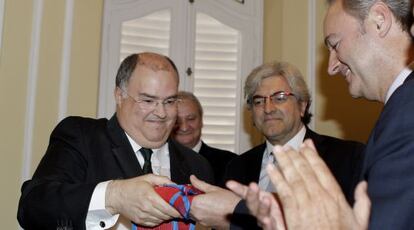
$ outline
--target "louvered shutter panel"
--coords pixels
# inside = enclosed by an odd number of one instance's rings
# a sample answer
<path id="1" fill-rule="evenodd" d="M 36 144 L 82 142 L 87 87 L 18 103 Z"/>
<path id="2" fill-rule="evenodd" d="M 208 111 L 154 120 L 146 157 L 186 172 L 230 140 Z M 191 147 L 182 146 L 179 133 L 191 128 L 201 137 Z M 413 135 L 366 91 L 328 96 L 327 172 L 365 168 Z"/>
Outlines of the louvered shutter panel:
<path id="1" fill-rule="evenodd" d="M 168 56 L 169 52 L 171 13 L 169 10 L 161 10 L 133 20 L 122 22 L 121 39 L 120 62 L 126 57 L 132 53 L 147 52 L 153 52 L 162 54 Z"/>
<path id="2" fill-rule="evenodd" d="M 238 77 L 238 56 L 240 44 L 239 45 L 240 36 L 238 31 L 224 24 L 210 16 L 202 13 L 197 13 L 196 20 L 195 62 L 194 69 L 194 85 L 193 90 L 195 95 L 199 98 L 204 110 L 202 138 L 206 143 L 216 147 L 233 151 L 235 150 L 236 122 L 236 115 L 238 98 L 236 94 Z"/>

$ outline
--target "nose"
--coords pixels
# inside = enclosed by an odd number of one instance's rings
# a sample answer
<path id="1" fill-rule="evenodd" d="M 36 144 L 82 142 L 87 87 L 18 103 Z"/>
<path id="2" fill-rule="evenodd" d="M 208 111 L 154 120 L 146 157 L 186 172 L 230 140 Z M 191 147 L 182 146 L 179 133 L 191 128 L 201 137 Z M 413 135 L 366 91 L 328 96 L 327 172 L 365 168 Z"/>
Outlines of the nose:
<path id="1" fill-rule="evenodd" d="M 331 50 L 329 54 L 328 72 L 329 75 L 335 75 L 339 72 L 340 62 L 338 58 L 337 59 L 337 55 L 336 51 L 332 50 Z"/>
<path id="2" fill-rule="evenodd" d="M 275 106 L 274 104 L 270 99 L 269 97 L 265 99 L 264 110 L 265 113 L 269 113 L 273 112 L 274 108 L 275 110 Z"/>
<path id="3" fill-rule="evenodd" d="M 182 119 L 182 120 L 179 125 L 179 128 L 180 130 L 185 132 L 186 130 L 187 132 L 189 125 L 188 127 L 187 121 L 184 120 L 186 119 Z"/>
<path id="4" fill-rule="evenodd" d="M 157 103 L 153 112 L 154 114 L 160 118 L 164 118 L 168 115 L 167 114 L 165 107 L 163 103 L 157 102 Z"/>

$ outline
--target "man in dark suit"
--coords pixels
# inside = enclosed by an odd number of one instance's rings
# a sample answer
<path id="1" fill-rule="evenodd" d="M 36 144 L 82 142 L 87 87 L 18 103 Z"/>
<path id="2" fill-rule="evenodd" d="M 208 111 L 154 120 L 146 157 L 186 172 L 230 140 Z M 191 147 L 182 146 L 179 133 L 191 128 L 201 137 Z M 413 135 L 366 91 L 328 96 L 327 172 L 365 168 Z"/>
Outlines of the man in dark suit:
<path id="1" fill-rule="evenodd" d="M 116 88 L 114 92 L 116 103 L 116 113 L 110 120 L 75 117 L 66 118 L 53 130 L 48 148 L 32 178 L 23 184 L 18 213 L 18 221 L 24 229 L 92 229 L 109 228 L 115 225 L 116 229 L 131 229 L 131 221 L 146 226 L 154 226 L 170 219 L 180 217 L 179 213 L 156 193 L 152 186 L 175 182 L 179 184 L 189 183 L 189 175 L 194 174 L 213 182 L 213 174 L 210 166 L 206 160 L 183 146 L 168 138 L 176 120 L 177 110 L 178 73 L 172 61 L 167 57 L 153 53 L 141 53 L 128 56 L 121 64 L 116 77 Z"/>
<path id="2" fill-rule="evenodd" d="M 272 153 L 274 145 L 288 145 L 297 150 L 307 137 L 313 140 L 321 156 L 330 168 L 350 202 L 352 202 L 354 187 L 358 178 L 361 166 L 363 145 L 357 142 L 340 140 L 336 138 L 317 134 L 307 127 L 311 116 L 308 111 L 311 100 L 306 84 L 299 70 L 289 63 L 281 62 L 273 62 L 259 66 L 252 71 L 245 83 L 245 92 L 248 108 L 251 113 L 255 126 L 266 138 L 266 142 L 240 155 L 229 163 L 225 177 L 226 181 L 232 179 L 246 185 L 252 182 L 258 183 L 260 188 L 273 193 L 274 189 L 270 182 L 265 169 L 268 163 L 275 163 Z"/>
<path id="3" fill-rule="evenodd" d="M 310 104 L 310 95 L 305 82 L 299 70 L 288 63 L 282 62 L 273 62 L 259 66 L 252 71 L 245 82 L 245 93 L 247 100 L 248 108 L 251 112 L 254 125 L 266 138 L 265 143 L 259 145 L 235 158 L 228 164 L 224 180 L 234 180 L 247 185 L 252 182 L 256 182 L 262 190 L 269 192 L 276 192 L 265 170 L 267 165 L 276 163 L 272 154 L 273 146 L 278 145 L 287 145 L 297 150 L 306 138 L 314 139 L 321 156 L 328 165 L 345 194 L 349 202 L 353 202 L 353 193 L 362 165 L 363 144 L 352 141 L 346 141 L 331 137 L 318 134 L 307 128 L 311 116 L 308 111 Z M 211 204 L 219 203 L 228 204 L 227 208 L 221 209 L 213 206 L 209 209 L 233 211 L 235 203 L 220 202 L 225 196 L 227 200 L 237 201 L 222 192 L 216 197 L 201 196 L 195 198 L 192 208 L 195 216 L 202 222 L 206 219 L 220 219 L 216 217 L 212 218 L 208 215 L 222 215 L 219 211 L 208 213 L 198 205 L 199 199 L 209 200 Z M 231 220 L 231 229 L 251 229 L 260 228 L 256 225 L 256 221 L 252 216 L 246 215 L 249 211 L 242 200 L 236 207 Z M 213 193 L 217 191 L 212 189 Z"/>
<path id="4" fill-rule="evenodd" d="M 235 153 L 220 149 L 211 147 L 201 140 L 203 124 L 203 109 L 197 97 L 192 92 L 180 91 L 178 94 L 178 110 L 177 121 L 172 133 L 172 137 L 181 144 L 204 156 L 209 162 L 213 168 L 215 179 L 215 185 L 223 187 L 225 183 L 223 179 L 226 166 L 230 160 L 237 156 Z"/>
<path id="5" fill-rule="evenodd" d="M 332 75 L 340 74 L 344 76 L 349 85 L 349 92 L 354 98 L 362 97 L 384 103 L 384 107 L 375 126 L 370 135 L 365 152 L 362 171 L 360 179 L 368 182 L 368 195 L 371 200 L 371 215 L 357 215 L 365 212 L 369 205 L 356 205 L 352 213 L 350 207 L 345 208 L 340 199 L 335 199 L 328 202 L 329 205 L 316 211 L 301 215 L 306 210 L 311 210 L 311 204 L 327 202 L 326 195 L 329 191 L 329 186 L 316 180 L 306 183 L 302 180 L 289 180 L 299 175 L 294 165 L 301 161 L 303 157 L 291 158 L 292 163 L 276 172 L 272 178 L 282 186 L 287 188 L 282 201 L 288 207 L 283 207 L 288 226 L 321 229 L 327 223 L 319 220 L 328 215 L 341 217 L 330 221 L 329 225 L 339 227 L 330 229 L 363 229 L 368 225 L 368 229 L 414 229 L 414 141 L 414 102 L 413 41 L 414 31 L 412 9 L 413 11 L 413 0 L 362 1 L 344 0 L 328 0 L 329 6 L 325 19 L 324 31 L 325 41 L 330 53 L 328 71 Z M 308 188 L 320 188 L 322 192 L 311 194 L 297 209 L 289 202 L 304 196 Z M 308 173 L 324 177 L 327 172 L 319 168 L 312 168 Z M 251 199 L 250 207 L 267 207 L 258 199 Z M 258 219 L 263 221 L 266 211 L 262 209 Z M 307 148 L 308 154 L 316 156 L 311 148 Z M 279 151 L 275 155 L 280 156 L 288 153 Z M 358 188 L 362 188 L 365 182 L 361 182 Z M 275 218 L 273 214 L 266 218 Z M 308 218 L 296 218 L 304 215 Z M 296 151 L 289 154 L 297 155 Z M 361 190 L 356 190 L 356 196 Z"/>

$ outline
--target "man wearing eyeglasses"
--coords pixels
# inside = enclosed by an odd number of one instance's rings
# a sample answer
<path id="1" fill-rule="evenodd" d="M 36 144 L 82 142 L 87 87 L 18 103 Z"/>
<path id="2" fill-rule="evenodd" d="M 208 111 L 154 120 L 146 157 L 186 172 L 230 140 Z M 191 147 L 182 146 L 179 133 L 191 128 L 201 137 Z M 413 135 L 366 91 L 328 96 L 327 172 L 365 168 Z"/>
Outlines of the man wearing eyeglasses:
<path id="1" fill-rule="evenodd" d="M 353 194 L 354 188 L 359 178 L 359 173 L 362 167 L 362 152 L 365 146 L 359 142 L 341 140 L 336 138 L 318 134 L 307 128 L 311 116 L 308 111 L 310 104 L 310 95 L 301 73 L 294 66 L 284 62 L 273 62 L 259 66 L 252 71 L 245 82 L 245 95 L 247 99 L 248 108 L 251 112 L 254 125 L 266 137 L 266 142 L 232 159 L 227 166 L 225 177 L 228 180 L 232 179 L 246 185 L 252 182 L 258 183 L 261 190 L 272 192 L 276 192 L 266 173 L 266 166 L 270 163 L 278 164 L 272 156 L 273 145 L 290 146 L 295 149 L 299 148 L 305 139 L 312 139 L 321 157 L 329 167 L 344 193 L 349 203 L 353 203 Z M 206 193 L 194 198 L 191 208 L 191 213 L 194 218 L 201 223 L 219 228 L 242 229 L 260 229 L 255 218 L 251 214 L 246 206 L 246 202 L 227 190 L 219 188 L 192 177 L 192 184 Z"/>
<path id="2" fill-rule="evenodd" d="M 308 109 L 310 105 L 310 95 L 305 82 L 299 70 L 291 64 L 284 62 L 274 62 L 260 65 L 252 71 L 245 82 L 245 93 L 248 109 L 251 113 L 255 127 L 263 134 L 266 139 L 264 143 L 251 149 L 232 160 L 227 167 L 226 180 L 232 179 L 247 185 L 251 182 L 256 182 L 263 191 L 275 192 L 273 185 L 270 181 L 265 169 L 268 163 L 276 163 L 272 152 L 274 145 L 288 145 L 298 150 L 304 140 L 308 138 L 313 140 L 319 153 L 335 176 L 350 203 L 353 201 L 353 195 L 354 187 L 358 178 L 361 166 L 363 145 L 357 142 L 340 140 L 336 138 L 318 134 L 307 127 L 311 117 Z"/>
<path id="3" fill-rule="evenodd" d="M 188 184 L 190 175 L 198 175 L 211 183 L 214 181 L 211 167 L 206 159 L 172 140 L 169 136 L 177 118 L 177 95 L 179 79 L 175 66 L 169 58 L 155 53 L 141 53 L 128 56 L 120 65 L 116 78 L 116 86 L 114 93 L 116 104 L 116 112 L 110 120 L 75 117 L 65 118 L 52 132 L 48 148 L 32 179 L 23 184 L 18 213 L 18 221 L 24 229 L 131 229 L 131 221 L 141 225 L 152 227 L 174 218 L 180 217 L 179 213 L 156 193 L 153 186 L 173 183 Z"/>

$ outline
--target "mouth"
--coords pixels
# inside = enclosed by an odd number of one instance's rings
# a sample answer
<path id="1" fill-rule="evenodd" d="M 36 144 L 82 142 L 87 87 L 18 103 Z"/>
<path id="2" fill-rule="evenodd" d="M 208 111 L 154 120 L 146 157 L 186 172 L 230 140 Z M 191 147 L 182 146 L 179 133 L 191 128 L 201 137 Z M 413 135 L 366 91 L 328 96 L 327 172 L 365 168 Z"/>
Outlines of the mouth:
<path id="1" fill-rule="evenodd" d="M 190 132 L 183 132 L 177 131 L 176 134 L 178 135 L 187 136 L 185 135 L 189 135 L 192 133 Z"/>
<path id="2" fill-rule="evenodd" d="M 268 117 L 264 119 L 264 122 L 268 122 L 282 120 L 282 118 L 276 117 Z"/>

